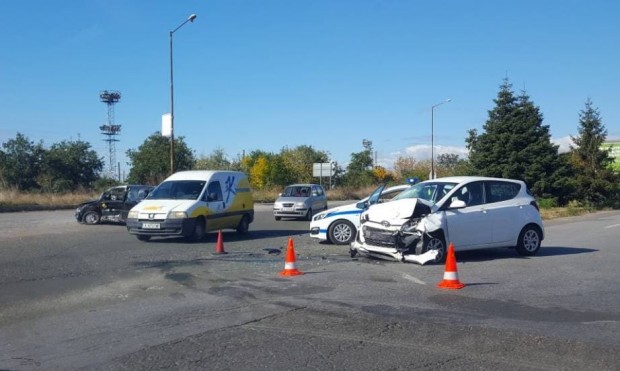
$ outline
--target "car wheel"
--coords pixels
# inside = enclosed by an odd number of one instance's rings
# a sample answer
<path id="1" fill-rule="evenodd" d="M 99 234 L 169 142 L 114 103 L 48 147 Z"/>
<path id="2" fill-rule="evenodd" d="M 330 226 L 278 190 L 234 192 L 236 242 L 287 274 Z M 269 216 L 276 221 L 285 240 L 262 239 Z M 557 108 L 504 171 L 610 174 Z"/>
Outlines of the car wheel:
<path id="1" fill-rule="evenodd" d="M 311 209 L 310 208 L 307 212 L 306 217 L 305 215 L 305 220 L 310 221 L 312 220 L 313 214 L 313 210 Z"/>
<path id="2" fill-rule="evenodd" d="M 355 236 L 355 229 L 354 225 L 350 222 L 346 220 L 340 220 L 333 223 L 330 227 L 328 231 L 328 235 L 329 239 L 333 244 L 342 245 L 350 244 L 353 240 Z"/>
<path id="3" fill-rule="evenodd" d="M 90 210 L 92 211 L 87 211 L 84 215 L 82 219 L 85 224 L 94 225 L 99 223 L 100 221 L 100 216 L 98 212 L 94 210 Z"/>
<path id="4" fill-rule="evenodd" d="M 435 259 L 432 261 L 435 263 L 441 263 L 445 260 L 446 254 L 446 245 L 445 241 L 442 236 L 432 235 L 430 237 L 425 235 L 423 245 L 423 252 L 426 252 L 430 250 L 437 250 L 437 254 Z"/>
<path id="5" fill-rule="evenodd" d="M 536 255 L 540 248 L 541 244 L 541 231 L 537 226 L 529 225 L 524 227 L 519 236 L 518 242 L 517 243 L 516 250 L 520 255 L 525 256 L 531 256 Z"/>
<path id="6" fill-rule="evenodd" d="M 195 223 L 193 232 L 188 238 L 189 241 L 195 242 L 199 242 L 204 238 L 206 229 L 204 219 L 200 218 L 198 219 L 197 219 Z"/>
<path id="7" fill-rule="evenodd" d="M 136 236 L 138 240 L 146 242 L 150 241 L 151 236 L 145 235 L 136 235 Z"/>
<path id="8" fill-rule="evenodd" d="M 247 234 L 247 233 L 249 230 L 249 217 L 246 215 L 244 215 L 240 221 L 236 229 L 237 233 L 240 234 Z"/>
<path id="9" fill-rule="evenodd" d="M 281 219 L 281 217 L 277 216 L 275 216 L 275 220 L 278 221 L 282 220 Z"/>

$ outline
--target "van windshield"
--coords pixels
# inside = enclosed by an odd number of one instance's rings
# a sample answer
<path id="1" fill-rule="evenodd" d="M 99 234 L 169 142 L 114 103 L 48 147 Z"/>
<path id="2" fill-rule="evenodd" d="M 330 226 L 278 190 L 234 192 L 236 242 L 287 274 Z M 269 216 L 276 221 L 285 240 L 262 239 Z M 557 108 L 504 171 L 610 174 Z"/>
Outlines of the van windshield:
<path id="1" fill-rule="evenodd" d="M 194 200 L 198 199 L 207 181 L 191 180 L 176 180 L 174 181 L 166 181 L 162 183 L 149 194 L 145 199 L 173 199 Z"/>

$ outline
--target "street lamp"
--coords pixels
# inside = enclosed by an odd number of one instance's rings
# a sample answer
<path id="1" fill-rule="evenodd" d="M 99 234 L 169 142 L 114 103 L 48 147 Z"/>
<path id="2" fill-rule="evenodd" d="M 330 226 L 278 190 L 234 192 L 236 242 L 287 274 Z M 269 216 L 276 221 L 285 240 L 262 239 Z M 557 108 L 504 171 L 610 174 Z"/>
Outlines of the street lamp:
<path id="1" fill-rule="evenodd" d="M 431 136 L 431 170 L 430 179 L 434 179 L 435 177 L 434 160 L 434 109 L 439 106 L 445 103 L 451 102 L 451 99 L 448 99 L 444 101 L 434 105 L 431 108 L 431 131 L 432 129 Z"/>
<path id="2" fill-rule="evenodd" d="M 169 32 L 169 37 L 170 51 L 169 55 L 170 61 L 170 173 L 173 174 L 174 172 L 174 97 L 173 74 L 173 34 L 188 22 L 193 22 L 196 18 L 196 14 L 191 14 L 185 21 L 173 30 Z"/>

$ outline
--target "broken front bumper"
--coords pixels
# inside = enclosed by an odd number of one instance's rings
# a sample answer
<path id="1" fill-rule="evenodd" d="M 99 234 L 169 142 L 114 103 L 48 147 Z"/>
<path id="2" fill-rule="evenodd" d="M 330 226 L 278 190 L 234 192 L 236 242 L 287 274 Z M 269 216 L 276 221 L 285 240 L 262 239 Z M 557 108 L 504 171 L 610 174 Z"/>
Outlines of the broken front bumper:
<path id="1" fill-rule="evenodd" d="M 350 253 L 351 257 L 358 255 L 387 260 L 416 263 L 422 265 L 426 264 L 427 262 L 435 260 L 437 254 L 437 250 L 430 250 L 420 255 L 408 254 L 404 254 L 395 248 L 389 247 L 383 247 L 368 245 L 355 240 L 350 245 Z"/>

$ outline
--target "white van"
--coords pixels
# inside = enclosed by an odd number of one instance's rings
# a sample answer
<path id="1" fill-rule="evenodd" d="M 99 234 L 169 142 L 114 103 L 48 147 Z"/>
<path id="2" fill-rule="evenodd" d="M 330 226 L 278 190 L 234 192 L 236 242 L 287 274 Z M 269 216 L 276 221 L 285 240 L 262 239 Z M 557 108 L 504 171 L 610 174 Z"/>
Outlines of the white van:
<path id="1" fill-rule="evenodd" d="M 254 219 L 253 199 L 248 179 L 244 173 L 235 171 L 214 171 L 201 170 L 177 172 L 166 179 L 160 184 L 141 202 L 129 211 L 126 223 L 128 232 L 137 236 L 138 240 L 147 241 L 154 236 L 182 236 L 193 241 L 198 241 L 202 239 L 207 231 L 226 229 L 235 229 L 239 233 L 243 234 L 247 233 L 250 224 Z"/>

